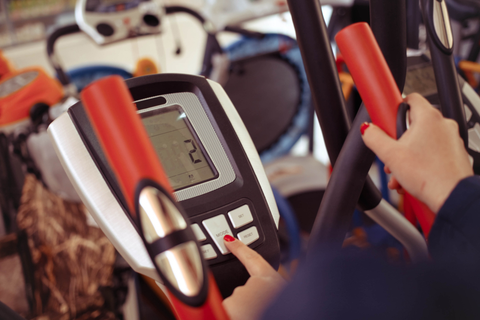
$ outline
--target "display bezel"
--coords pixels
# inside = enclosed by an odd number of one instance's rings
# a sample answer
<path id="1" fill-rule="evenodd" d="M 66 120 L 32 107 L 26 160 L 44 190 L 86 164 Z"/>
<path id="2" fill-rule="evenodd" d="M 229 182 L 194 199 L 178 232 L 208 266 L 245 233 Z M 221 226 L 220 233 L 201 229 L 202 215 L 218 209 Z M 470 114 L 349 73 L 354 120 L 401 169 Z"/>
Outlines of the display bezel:
<path id="1" fill-rule="evenodd" d="M 140 114 L 154 110 L 159 110 L 167 108 L 178 107 L 182 109 L 188 119 L 187 126 L 190 125 L 191 132 L 195 135 L 198 142 L 203 149 L 204 154 L 211 167 L 214 168 L 215 177 L 211 179 L 200 183 L 176 190 L 174 193 L 178 201 L 190 199 L 218 189 L 231 183 L 235 180 L 236 174 L 228 157 L 215 131 L 214 127 L 210 121 L 199 99 L 194 93 L 188 92 L 160 95 L 134 101 Z"/>
<path id="2" fill-rule="evenodd" d="M 167 107 L 162 107 L 160 104 L 155 106 L 139 110 L 138 113 L 141 117 L 145 127 L 146 125 L 144 120 L 149 118 L 176 111 L 180 114 L 184 114 L 186 116 L 181 119 L 184 123 L 190 134 L 196 144 L 195 146 L 198 148 L 206 162 L 213 176 L 204 180 L 186 185 L 178 188 L 174 188 L 175 191 L 179 191 L 186 188 L 192 187 L 199 184 L 218 178 L 218 172 L 215 167 L 198 136 L 198 135 L 193 128 L 188 117 L 184 109 L 179 105 L 174 105 Z M 164 165 L 165 172 L 170 179 L 169 173 L 166 167 Z M 150 133 L 147 129 L 147 132 L 150 136 Z"/>

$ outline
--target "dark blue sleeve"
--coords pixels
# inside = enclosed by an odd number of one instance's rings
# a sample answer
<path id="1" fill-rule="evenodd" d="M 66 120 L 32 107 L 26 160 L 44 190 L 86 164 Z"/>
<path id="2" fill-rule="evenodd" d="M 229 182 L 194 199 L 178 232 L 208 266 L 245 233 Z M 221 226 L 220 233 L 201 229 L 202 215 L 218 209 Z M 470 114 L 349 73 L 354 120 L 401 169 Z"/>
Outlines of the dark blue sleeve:
<path id="1" fill-rule="evenodd" d="M 433 259 L 437 261 L 444 260 L 448 260 L 454 257 L 457 259 L 480 259 L 480 176 L 472 176 L 461 181 L 452 192 L 438 213 L 436 219 L 429 236 L 429 248 Z"/>
<path id="2" fill-rule="evenodd" d="M 429 241 L 433 262 L 413 265 L 391 265 L 374 254 L 366 252 L 349 253 L 317 247 L 301 265 L 292 280 L 265 312 L 263 319 L 273 320 L 292 319 L 366 319 L 370 320 L 391 319 L 423 319 L 480 319 L 480 277 L 478 272 L 480 266 L 480 177 L 471 177 L 461 181 L 456 187 L 441 209 L 430 234 Z"/>
<path id="3" fill-rule="evenodd" d="M 11 309 L 0 301 L 0 319 L 5 320 L 25 320 L 25 319 Z"/>

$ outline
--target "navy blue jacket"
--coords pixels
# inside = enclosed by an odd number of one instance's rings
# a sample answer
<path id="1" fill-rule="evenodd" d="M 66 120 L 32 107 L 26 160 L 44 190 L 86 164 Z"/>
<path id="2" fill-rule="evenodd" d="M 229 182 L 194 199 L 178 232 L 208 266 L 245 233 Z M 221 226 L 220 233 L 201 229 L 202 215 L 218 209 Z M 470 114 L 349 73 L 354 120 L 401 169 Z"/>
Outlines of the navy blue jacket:
<path id="1" fill-rule="evenodd" d="M 462 180 L 453 191 L 439 212 L 429 237 L 429 248 L 432 258 L 432 262 L 407 266 L 389 264 L 374 254 L 356 253 L 338 253 L 325 248 L 317 248 L 312 256 L 301 266 L 292 280 L 265 313 L 263 319 L 275 320 L 286 319 L 370 319 L 480 319 L 480 177 L 475 176 Z"/>

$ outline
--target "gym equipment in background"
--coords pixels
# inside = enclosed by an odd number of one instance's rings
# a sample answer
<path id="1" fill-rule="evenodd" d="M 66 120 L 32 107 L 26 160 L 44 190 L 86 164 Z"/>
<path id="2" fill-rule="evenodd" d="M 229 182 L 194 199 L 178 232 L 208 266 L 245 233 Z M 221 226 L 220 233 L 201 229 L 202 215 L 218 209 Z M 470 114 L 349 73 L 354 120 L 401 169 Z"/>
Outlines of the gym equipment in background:
<path id="1" fill-rule="evenodd" d="M 311 120 L 311 95 L 297 42 L 290 37 L 278 34 L 266 34 L 259 37 L 244 37 L 223 50 L 230 63 L 223 85 L 225 90 L 237 109 L 251 136 L 263 162 L 266 163 L 288 154 L 293 146 L 302 135 L 306 134 Z"/>
<path id="2" fill-rule="evenodd" d="M 133 74 L 129 72 L 122 68 L 113 66 L 103 65 L 92 65 L 90 66 L 80 67 L 71 69 L 66 71 L 66 75 L 75 86 L 77 91 L 80 92 L 87 86 L 94 81 L 101 78 L 112 75 L 118 75 L 125 79 L 133 78 Z"/>
<path id="3" fill-rule="evenodd" d="M 477 0 L 447 0 L 446 2 L 450 18 L 457 24 L 452 23 L 452 28 L 455 40 L 454 47 L 454 53 L 459 59 L 474 62 L 478 60 L 480 52 L 480 2 Z"/>
<path id="4" fill-rule="evenodd" d="M 76 21 L 81 30 L 90 36 L 97 44 L 101 45 L 123 40 L 130 37 L 136 37 L 144 35 L 156 34 L 161 32 L 161 20 L 164 13 L 164 7 L 162 1 L 158 0 L 115 0 L 111 1 L 99 0 L 78 0 L 75 9 L 75 15 Z"/>
<path id="5" fill-rule="evenodd" d="M 52 191 L 66 200 L 79 201 L 78 197 L 61 167 L 45 131 L 48 124 L 62 112 L 70 102 L 64 99 L 64 92 L 57 80 L 50 77 L 41 67 L 30 67 L 19 70 L 12 70 L 0 78 L 0 132 L 2 136 L 2 150 L 1 185 L 6 187 L 2 191 L 2 203 L 1 208 L 5 222 L 6 232 L 15 230 L 15 216 L 19 203 L 17 195 L 21 193 L 23 182 L 23 174 L 32 173 Z"/>
<path id="6" fill-rule="evenodd" d="M 76 68 L 68 71 L 64 70 L 61 64 L 61 60 L 55 50 L 56 41 L 61 37 L 81 32 L 81 30 L 77 24 L 73 24 L 71 25 L 61 26 L 52 31 L 48 36 L 46 48 L 48 60 L 55 71 L 57 77 L 64 89 L 66 95 L 76 97 L 78 93 L 88 84 L 100 78 L 111 75 L 119 75 L 126 79 L 132 77 L 131 73 L 121 68 L 113 66 L 98 65 L 94 65 Z"/>
<path id="7" fill-rule="evenodd" d="M 94 65 L 82 67 L 67 71 L 63 70 L 59 58 L 54 50 L 56 41 L 63 36 L 80 32 L 86 33 L 99 45 L 105 45 L 131 38 L 155 34 L 162 32 L 161 21 L 165 10 L 161 1 L 157 0 L 108 1 L 102 0 L 79 0 L 76 5 L 75 14 L 76 24 L 59 27 L 49 34 L 47 41 L 47 53 L 50 63 L 54 68 L 60 81 L 68 94 L 75 95 L 91 82 L 109 75 L 120 75 L 125 79 L 132 78 L 132 73 L 118 67 L 102 65 Z"/>
<path id="8" fill-rule="evenodd" d="M 32 67 L 9 73 L 3 76 L 0 82 L 0 130 L 9 133 L 19 126 L 28 122 L 30 115 L 30 108 L 37 103 L 46 103 L 49 107 L 59 102 L 63 96 L 63 91 L 59 83 L 46 74 L 41 68 Z"/>

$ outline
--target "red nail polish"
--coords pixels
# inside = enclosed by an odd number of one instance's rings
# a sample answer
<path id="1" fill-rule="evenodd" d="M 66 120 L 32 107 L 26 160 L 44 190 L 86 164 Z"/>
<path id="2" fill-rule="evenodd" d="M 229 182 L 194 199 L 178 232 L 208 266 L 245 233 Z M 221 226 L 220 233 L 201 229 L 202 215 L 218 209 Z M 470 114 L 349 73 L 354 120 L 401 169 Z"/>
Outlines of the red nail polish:
<path id="1" fill-rule="evenodd" d="M 228 242 L 232 242 L 235 241 L 235 238 L 227 234 L 227 235 L 224 236 L 224 240 Z"/>
<path id="2" fill-rule="evenodd" d="M 363 135 L 365 131 L 370 125 L 370 123 L 366 122 L 364 122 L 360 127 L 360 131 L 362 135 Z"/>

